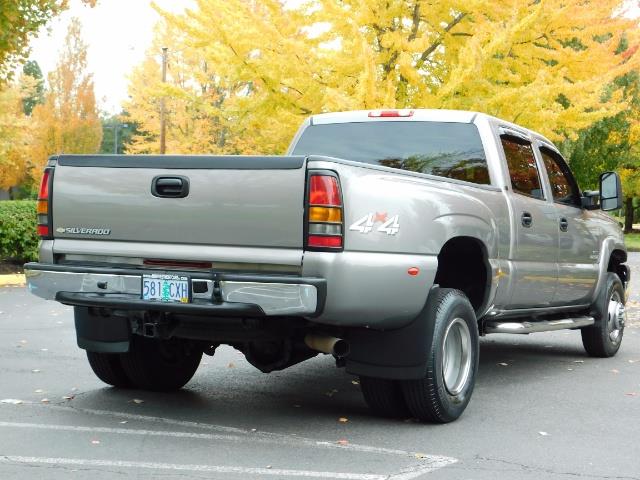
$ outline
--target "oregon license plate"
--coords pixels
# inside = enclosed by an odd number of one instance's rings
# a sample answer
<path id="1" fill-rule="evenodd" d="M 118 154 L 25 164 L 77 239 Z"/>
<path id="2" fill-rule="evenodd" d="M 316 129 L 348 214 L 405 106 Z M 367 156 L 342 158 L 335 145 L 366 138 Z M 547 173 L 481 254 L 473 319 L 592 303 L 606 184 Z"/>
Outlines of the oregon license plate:
<path id="1" fill-rule="evenodd" d="M 142 279 L 142 300 L 181 303 L 189 303 L 191 297 L 190 286 L 190 282 L 187 276 L 164 274 L 143 274 Z"/>

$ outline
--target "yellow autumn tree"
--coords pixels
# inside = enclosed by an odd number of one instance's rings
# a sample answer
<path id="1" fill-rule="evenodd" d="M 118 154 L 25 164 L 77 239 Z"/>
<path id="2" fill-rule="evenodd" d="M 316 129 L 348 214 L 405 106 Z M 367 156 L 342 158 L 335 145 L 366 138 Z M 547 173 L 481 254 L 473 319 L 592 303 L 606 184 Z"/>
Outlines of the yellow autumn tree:
<path id="1" fill-rule="evenodd" d="M 166 137 L 167 152 L 194 153 L 214 153 L 229 152 L 240 153 L 244 147 L 236 144 L 237 138 L 228 138 L 228 118 L 220 114 L 227 100 L 241 85 L 236 81 L 229 86 L 214 67 L 203 57 L 199 48 L 188 47 L 186 34 L 179 29 L 163 22 L 158 25 L 152 47 L 148 50 L 146 58 L 131 74 L 129 88 L 130 101 L 124 106 L 129 118 L 137 124 L 140 134 L 134 136 L 132 144 L 127 146 L 128 153 L 157 153 L 159 149 L 160 105 L 163 98 L 165 103 L 167 132 Z M 163 83 L 161 77 L 161 52 L 163 45 L 181 45 L 180 51 L 170 47 L 168 54 L 167 81 Z"/>
<path id="2" fill-rule="evenodd" d="M 32 113 L 34 128 L 33 138 L 31 146 L 32 172 L 33 178 L 39 178 L 43 167 L 50 155 L 64 153 L 96 153 L 99 149 L 102 136 L 102 130 L 96 105 L 92 76 L 87 70 L 87 48 L 81 37 L 81 27 L 78 19 L 73 19 L 70 24 L 63 49 L 55 69 L 48 76 L 49 87 L 46 93 L 44 104 L 36 106 Z"/>
<path id="3" fill-rule="evenodd" d="M 158 86 L 159 68 L 143 80 L 132 77 L 132 104 L 142 106 L 135 116 L 137 120 L 154 115 L 158 105 L 139 100 L 154 92 L 183 102 L 177 116 L 215 118 L 225 127 L 225 144 L 249 152 L 282 152 L 302 118 L 312 113 L 362 108 L 399 107 L 444 108 L 478 110 L 529 126 L 558 141 L 602 118 L 613 115 L 626 106 L 616 92 L 605 95 L 605 88 L 613 79 L 639 66 L 637 23 L 621 15 L 623 0 L 502 0 L 443 0 L 436 2 L 421 0 L 311 0 L 304 2 L 273 0 L 196 0 L 194 8 L 177 15 L 161 11 L 167 25 L 158 35 L 170 40 L 172 63 L 186 60 L 183 86 L 174 81 L 170 88 Z M 219 105 L 197 90 L 203 75 L 201 65 L 207 65 L 209 75 L 226 94 Z M 190 141 L 176 132 L 174 149 L 185 150 Z M 621 51 L 623 34 L 631 48 Z M 157 127 L 150 125 L 149 132 L 157 135 Z"/>
<path id="4" fill-rule="evenodd" d="M 0 189 L 8 189 L 20 183 L 24 178 L 27 172 L 28 154 L 28 149 L 32 127 L 29 117 L 24 114 L 23 107 L 23 99 L 29 96 L 36 87 L 32 77 L 22 77 L 20 83 L 5 84 L 0 89 Z"/>

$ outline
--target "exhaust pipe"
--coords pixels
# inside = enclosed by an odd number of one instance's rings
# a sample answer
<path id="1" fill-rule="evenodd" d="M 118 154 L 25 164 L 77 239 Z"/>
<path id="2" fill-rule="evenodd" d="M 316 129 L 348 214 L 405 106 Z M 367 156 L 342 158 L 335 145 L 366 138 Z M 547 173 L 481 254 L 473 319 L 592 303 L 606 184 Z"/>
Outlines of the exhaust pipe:
<path id="1" fill-rule="evenodd" d="M 350 350 L 349 343 L 342 339 L 330 336 L 311 334 L 307 334 L 304 339 L 305 344 L 313 350 L 328 354 L 331 354 L 338 358 L 344 358 L 349 354 Z"/>

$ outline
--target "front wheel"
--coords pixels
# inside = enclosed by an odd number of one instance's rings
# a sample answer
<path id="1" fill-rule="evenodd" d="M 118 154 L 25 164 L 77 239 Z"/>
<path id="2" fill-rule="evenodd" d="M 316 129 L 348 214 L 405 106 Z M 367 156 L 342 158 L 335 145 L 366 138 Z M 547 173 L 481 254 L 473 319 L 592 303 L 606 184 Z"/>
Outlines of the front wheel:
<path id="1" fill-rule="evenodd" d="M 470 400 L 474 388 L 479 358 L 479 337 L 476 317 L 473 308 L 465 295 L 459 290 L 443 288 L 435 292 L 430 299 L 426 314 L 430 316 L 429 320 L 433 322 L 434 328 L 428 353 L 426 377 L 416 380 L 406 380 L 401 382 L 404 398 L 411 413 L 420 420 L 436 423 L 448 423 L 458 418 L 465 410 Z"/>
<path id="2" fill-rule="evenodd" d="M 593 308 L 596 322 L 593 326 L 581 328 L 581 333 L 584 348 L 589 356 L 606 358 L 614 356 L 620 348 L 625 326 L 625 297 L 623 285 L 617 274 L 608 271 L 606 279 L 605 288 L 600 294 Z"/>
<path id="3" fill-rule="evenodd" d="M 157 340 L 133 335 L 129 352 L 121 355 L 121 363 L 124 371 L 134 387 L 146 390 L 159 391 L 168 391 L 181 389 L 192 377 L 198 368 L 203 352 L 192 343 L 186 340 L 175 338 L 168 340 Z"/>

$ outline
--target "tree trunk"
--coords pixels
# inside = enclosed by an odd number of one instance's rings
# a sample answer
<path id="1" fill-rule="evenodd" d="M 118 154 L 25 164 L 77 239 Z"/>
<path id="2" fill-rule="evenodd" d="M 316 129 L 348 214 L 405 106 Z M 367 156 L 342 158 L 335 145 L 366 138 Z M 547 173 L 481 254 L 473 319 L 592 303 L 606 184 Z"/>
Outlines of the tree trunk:
<path id="1" fill-rule="evenodd" d="M 625 216 L 625 222 L 624 229 L 625 233 L 631 232 L 633 228 L 634 213 L 633 204 L 633 197 L 626 197 Z"/>

